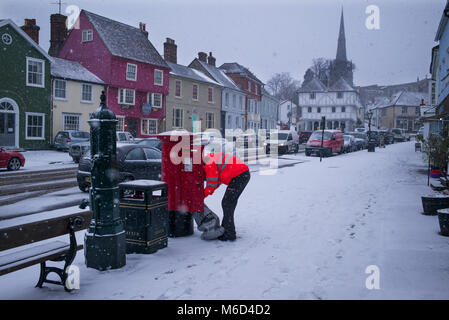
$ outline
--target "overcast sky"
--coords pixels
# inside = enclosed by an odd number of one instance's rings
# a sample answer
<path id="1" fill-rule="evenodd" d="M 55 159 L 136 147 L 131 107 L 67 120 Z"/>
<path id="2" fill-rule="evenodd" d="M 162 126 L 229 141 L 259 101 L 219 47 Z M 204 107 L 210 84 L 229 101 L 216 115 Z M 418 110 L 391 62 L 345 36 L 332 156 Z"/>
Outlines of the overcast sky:
<path id="1" fill-rule="evenodd" d="M 62 13 L 71 5 L 138 27 L 140 21 L 146 23 L 150 41 L 162 55 L 165 37 L 173 38 L 178 46 L 178 63 L 188 65 L 197 55 L 199 51 L 212 52 L 217 59 L 217 65 L 227 62 L 237 62 L 247 67 L 265 83 L 274 73 L 289 72 L 297 79 L 302 81 L 305 71 L 311 64 L 313 59 L 318 57 L 335 58 L 341 8 L 344 10 L 348 59 L 354 62 L 357 68 L 354 77 L 354 85 L 389 84 L 416 81 L 417 77 L 424 78 L 429 72 L 431 50 L 440 18 L 446 1 L 442 0 L 124 0 L 63 0 Z M 58 11 L 57 0 L 0 0 L 0 18 L 10 18 L 19 26 L 23 25 L 24 18 L 36 18 L 40 28 L 40 45 L 48 51 L 50 34 L 49 15 Z M 369 30 L 364 24 L 369 15 L 364 12 L 369 5 L 376 5 L 380 11 L 380 30 Z"/>

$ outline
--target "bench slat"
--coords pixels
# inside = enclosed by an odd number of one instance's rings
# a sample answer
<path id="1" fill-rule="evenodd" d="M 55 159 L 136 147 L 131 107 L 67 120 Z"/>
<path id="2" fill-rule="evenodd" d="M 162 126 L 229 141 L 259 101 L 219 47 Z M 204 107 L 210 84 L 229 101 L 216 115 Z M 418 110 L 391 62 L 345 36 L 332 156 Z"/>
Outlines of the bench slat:
<path id="1" fill-rule="evenodd" d="M 51 251 L 63 248 L 67 249 L 70 245 L 68 243 L 60 241 L 55 241 L 53 242 L 36 246 L 18 251 L 4 255 L 0 256 L 0 268 L 5 265 L 20 261 L 26 259 L 31 258 L 38 255 L 44 254 Z"/>
<path id="2" fill-rule="evenodd" d="M 53 250 L 18 261 L 0 267 L 0 276 L 15 271 L 46 261 L 54 259 L 59 257 L 64 254 L 68 252 L 70 246 L 66 246 L 68 247 L 58 248 Z M 77 248 L 79 250 L 83 248 L 83 245 L 78 245 Z"/>
<path id="3" fill-rule="evenodd" d="M 0 251 L 2 251 L 52 238 L 64 235 L 68 233 L 68 226 L 70 218 L 80 216 L 84 218 L 84 224 L 79 228 L 74 231 L 85 229 L 89 226 L 92 216 L 92 211 L 85 211 L 77 213 L 30 223 L 21 225 L 8 227 L 0 229 Z"/>

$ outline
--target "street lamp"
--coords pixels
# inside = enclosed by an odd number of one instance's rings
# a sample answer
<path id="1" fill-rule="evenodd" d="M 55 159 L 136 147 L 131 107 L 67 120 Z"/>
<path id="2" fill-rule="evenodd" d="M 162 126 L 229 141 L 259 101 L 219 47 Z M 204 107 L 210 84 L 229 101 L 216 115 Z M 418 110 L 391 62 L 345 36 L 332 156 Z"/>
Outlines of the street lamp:
<path id="1" fill-rule="evenodd" d="M 371 122 L 373 115 L 373 114 L 372 110 L 369 110 L 367 114 L 368 114 L 369 125 L 368 134 L 368 140 L 369 138 L 368 145 L 368 152 L 375 152 L 375 145 L 372 138 L 371 131 Z"/>

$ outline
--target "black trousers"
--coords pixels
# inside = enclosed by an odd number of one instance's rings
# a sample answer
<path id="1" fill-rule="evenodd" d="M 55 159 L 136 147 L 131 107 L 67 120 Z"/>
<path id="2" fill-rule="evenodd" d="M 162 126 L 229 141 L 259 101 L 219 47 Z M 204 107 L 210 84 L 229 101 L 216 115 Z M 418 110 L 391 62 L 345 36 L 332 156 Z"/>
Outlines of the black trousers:
<path id="1" fill-rule="evenodd" d="M 222 223 L 222 227 L 225 229 L 224 236 L 232 238 L 236 238 L 236 234 L 234 220 L 234 212 L 237 205 L 238 199 L 248 183 L 250 179 L 250 171 L 246 171 L 241 174 L 233 178 L 229 184 L 222 200 L 223 218 Z"/>

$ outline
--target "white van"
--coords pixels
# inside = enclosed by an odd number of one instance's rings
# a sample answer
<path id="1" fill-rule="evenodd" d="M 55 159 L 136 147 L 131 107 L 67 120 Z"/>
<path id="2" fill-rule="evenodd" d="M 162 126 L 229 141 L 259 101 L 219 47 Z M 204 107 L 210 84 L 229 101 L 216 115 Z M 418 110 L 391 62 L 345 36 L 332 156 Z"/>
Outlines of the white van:
<path id="1" fill-rule="evenodd" d="M 266 152 L 270 154 L 270 149 L 273 145 L 277 146 L 278 154 L 288 153 L 290 152 L 297 153 L 299 150 L 299 136 L 297 132 L 288 130 L 279 130 L 274 132 L 270 133 L 269 139 L 266 142 Z"/>

